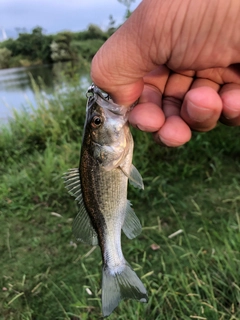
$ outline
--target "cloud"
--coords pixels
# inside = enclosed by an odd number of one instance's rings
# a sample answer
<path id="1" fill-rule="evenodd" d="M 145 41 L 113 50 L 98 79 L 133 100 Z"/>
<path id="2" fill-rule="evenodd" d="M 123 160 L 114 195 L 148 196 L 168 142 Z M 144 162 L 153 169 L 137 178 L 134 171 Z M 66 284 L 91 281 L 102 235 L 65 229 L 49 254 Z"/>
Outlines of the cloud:
<path id="1" fill-rule="evenodd" d="M 42 27 L 47 30 L 48 33 L 54 33 L 65 29 L 74 31 L 83 30 L 91 23 L 95 23 L 101 27 L 107 27 L 109 16 L 113 15 L 114 19 L 119 23 L 123 21 L 123 18 L 126 8 L 116 0 L 105 0 L 101 1 L 97 0 L 69 0 L 71 1 L 61 0 L 1 0 L 0 25 L 6 29 L 25 28 L 29 31 L 37 25 Z M 140 2 L 140 0 L 136 0 L 134 7 Z"/>

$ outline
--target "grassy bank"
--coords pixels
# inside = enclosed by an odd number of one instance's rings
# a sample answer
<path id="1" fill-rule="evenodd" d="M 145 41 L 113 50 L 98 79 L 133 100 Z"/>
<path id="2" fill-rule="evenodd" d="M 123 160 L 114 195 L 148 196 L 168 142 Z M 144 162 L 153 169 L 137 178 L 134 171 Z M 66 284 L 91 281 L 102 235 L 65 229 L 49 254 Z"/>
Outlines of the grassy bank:
<path id="1" fill-rule="evenodd" d="M 208 134 L 195 134 L 191 142 L 184 147 L 173 149 L 156 146 L 150 135 L 133 131 L 135 143 L 134 163 L 144 177 L 145 191 L 140 191 L 130 187 L 129 197 L 143 226 L 143 232 L 138 238 L 131 241 L 123 236 L 122 245 L 124 254 L 143 281 L 149 291 L 149 303 L 143 304 L 133 301 L 123 301 L 110 318 L 123 320 L 218 319 L 240 319 L 240 220 L 238 207 L 240 202 L 240 181 L 239 166 L 240 145 L 238 139 L 239 129 L 220 126 Z M 53 319 L 99 319 L 101 315 L 100 293 L 101 283 L 101 260 L 99 247 L 95 249 L 83 244 L 76 244 L 71 231 L 72 220 L 76 213 L 75 203 L 64 188 L 61 176 L 67 169 L 78 165 L 80 145 L 85 114 L 85 98 L 79 85 L 73 85 L 49 99 L 39 94 L 38 99 L 39 108 L 31 113 L 15 114 L 15 119 L 10 122 L 8 128 L 2 128 L 0 138 L 0 253 L 1 257 L 0 280 L 0 319 L 8 320 Z M 182 230 L 180 234 L 170 237 L 177 230 Z"/>

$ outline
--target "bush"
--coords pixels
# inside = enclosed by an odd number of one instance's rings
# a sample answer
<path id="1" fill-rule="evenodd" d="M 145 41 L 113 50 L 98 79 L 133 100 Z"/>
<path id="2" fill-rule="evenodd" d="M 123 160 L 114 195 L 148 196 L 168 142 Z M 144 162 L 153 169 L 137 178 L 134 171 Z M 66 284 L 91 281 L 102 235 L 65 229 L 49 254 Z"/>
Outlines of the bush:
<path id="1" fill-rule="evenodd" d="M 4 47 L 2 48 L 0 48 L 0 67 L 1 69 L 8 68 L 9 66 L 10 59 L 12 52 L 6 48 Z"/>
<path id="2" fill-rule="evenodd" d="M 78 41 L 91 40 L 95 39 L 106 41 L 109 36 L 108 33 L 107 33 L 103 31 L 97 26 L 93 24 L 90 24 L 87 30 L 80 32 L 74 33 L 73 35 L 73 39 Z"/>
<path id="3" fill-rule="evenodd" d="M 104 41 L 100 39 L 94 39 L 92 40 L 78 41 L 74 41 L 72 44 L 77 51 L 82 57 L 88 61 L 91 61 L 93 57 L 101 46 L 103 45 Z"/>

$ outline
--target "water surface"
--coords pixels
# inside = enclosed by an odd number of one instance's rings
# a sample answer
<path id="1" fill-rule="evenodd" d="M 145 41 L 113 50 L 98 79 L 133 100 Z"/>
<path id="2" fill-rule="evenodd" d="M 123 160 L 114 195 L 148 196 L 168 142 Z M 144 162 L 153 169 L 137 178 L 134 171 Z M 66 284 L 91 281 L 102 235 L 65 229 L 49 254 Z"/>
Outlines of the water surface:
<path id="1" fill-rule="evenodd" d="M 12 116 L 12 110 L 14 109 L 19 110 L 24 107 L 26 109 L 30 108 L 30 106 L 36 106 L 36 102 L 32 85 L 31 80 L 31 76 L 37 83 L 40 77 L 45 85 L 45 89 L 50 95 L 55 89 L 57 85 L 64 85 L 62 75 L 64 70 L 66 71 L 67 64 L 57 64 L 53 65 L 47 65 L 41 66 L 16 68 L 6 69 L 0 70 L 0 122 L 6 122 L 8 118 Z M 90 80 L 88 73 L 85 69 L 79 72 L 79 81 L 83 81 L 86 82 L 86 87 Z"/>

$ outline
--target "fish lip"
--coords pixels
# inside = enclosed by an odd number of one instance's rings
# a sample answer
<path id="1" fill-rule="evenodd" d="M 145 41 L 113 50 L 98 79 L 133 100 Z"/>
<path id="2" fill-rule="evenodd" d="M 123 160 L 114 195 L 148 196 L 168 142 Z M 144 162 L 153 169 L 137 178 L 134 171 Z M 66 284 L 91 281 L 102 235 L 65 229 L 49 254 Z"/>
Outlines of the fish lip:
<path id="1" fill-rule="evenodd" d="M 123 116 L 127 114 L 128 113 L 128 109 L 125 107 L 119 105 L 113 102 L 113 101 L 109 96 L 109 99 L 102 98 L 101 96 L 97 96 L 96 101 L 101 107 L 106 109 L 116 115 L 120 115 Z"/>
<path id="2" fill-rule="evenodd" d="M 116 115 L 120 115 L 122 116 L 127 115 L 130 110 L 131 109 L 117 104 L 116 104 L 107 93 L 105 93 L 101 90 L 93 83 L 89 87 L 86 93 L 86 95 L 88 99 L 87 107 L 87 111 L 91 108 L 92 104 L 96 102 L 98 104 L 103 108 L 105 108 L 111 112 Z"/>

